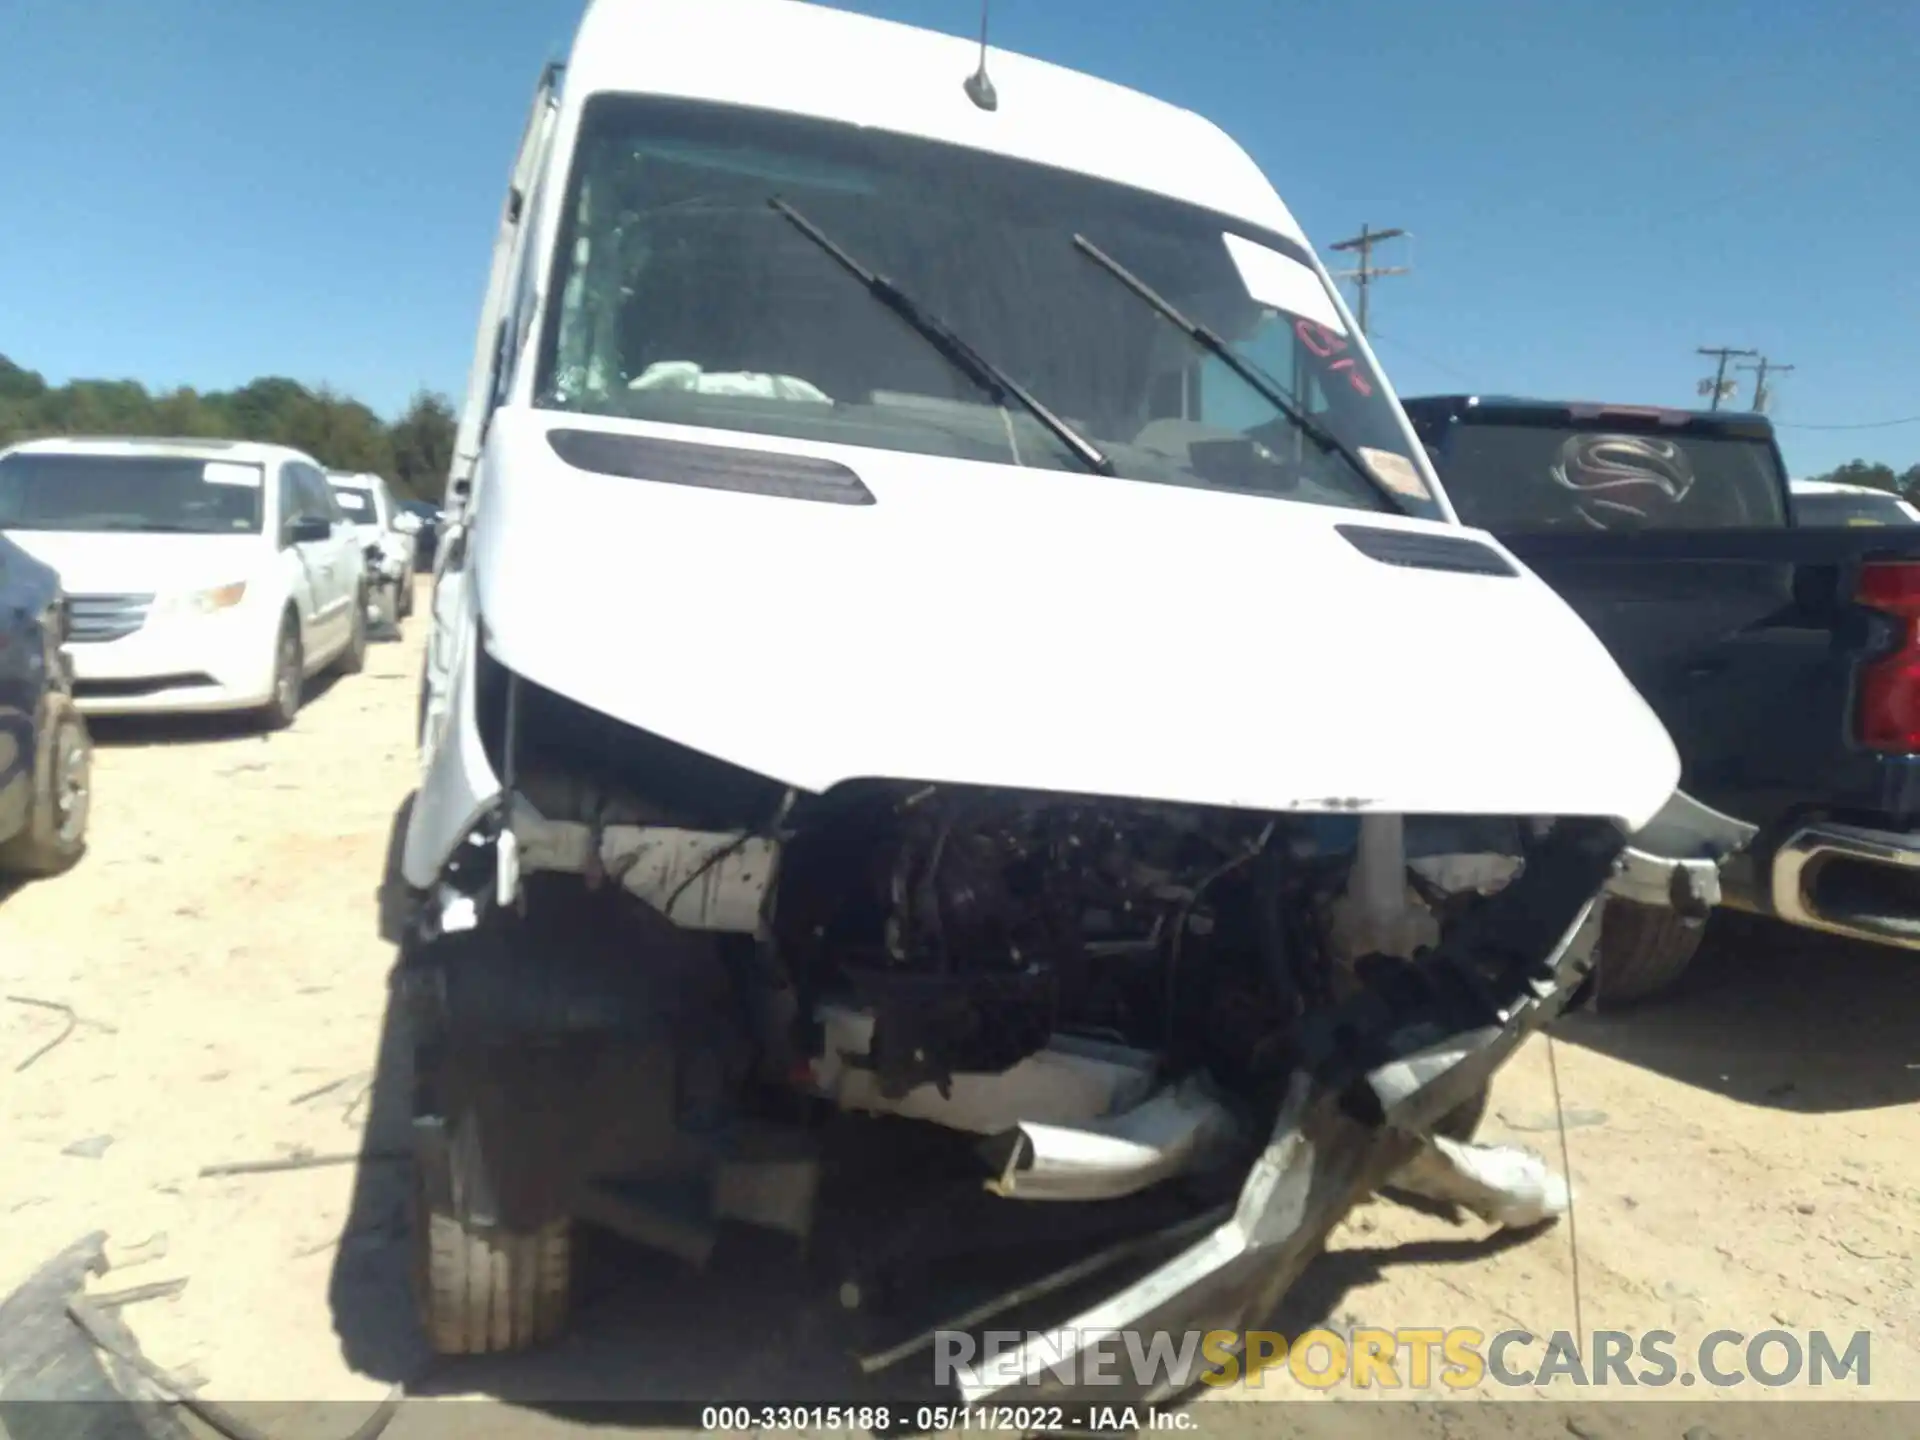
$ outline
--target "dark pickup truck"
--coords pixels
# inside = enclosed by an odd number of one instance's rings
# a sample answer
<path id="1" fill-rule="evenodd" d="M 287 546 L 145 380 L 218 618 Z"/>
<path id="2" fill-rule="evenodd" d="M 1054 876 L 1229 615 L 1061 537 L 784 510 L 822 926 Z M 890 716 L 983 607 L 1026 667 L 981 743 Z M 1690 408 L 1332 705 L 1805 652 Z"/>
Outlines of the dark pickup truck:
<path id="1" fill-rule="evenodd" d="M 1430 396 L 1403 401 L 1463 522 L 1494 535 L 1579 611 L 1666 725 L 1683 759 L 1682 793 L 1633 844 L 1656 855 L 1710 859 L 1713 871 L 1662 872 L 1647 895 L 1616 883 L 1604 917 L 1597 1001 L 1604 1006 L 1646 998 L 1670 986 L 1693 957 L 1712 907 L 1724 905 L 1830 933 L 1920 950 L 1920 527 L 1811 525 L 1796 514 L 1771 424 L 1760 415 L 1466 396 Z"/>

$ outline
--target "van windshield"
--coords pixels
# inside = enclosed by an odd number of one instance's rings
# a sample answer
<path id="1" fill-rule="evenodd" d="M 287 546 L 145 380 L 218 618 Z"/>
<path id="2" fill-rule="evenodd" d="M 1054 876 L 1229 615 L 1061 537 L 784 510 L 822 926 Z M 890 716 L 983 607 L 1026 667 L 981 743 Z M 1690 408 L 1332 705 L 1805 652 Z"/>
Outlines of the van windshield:
<path id="1" fill-rule="evenodd" d="M 0 529 L 97 532 L 110 531 L 213 534 L 260 533 L 262 526 L 262 466 L 196 457 L 29 452 L 0 455 Z"/>
<path id="2" fill-rule="evenodd" d="M 597 96 L 586 105 L 563 218 L 535 382 L 535 404 L 549 408 L 1049 469 L 1085 470 L 1084 459 L 1023 407 L 995 397 L 774 207 L 786 203 L 864 268 L 885 278 L 1104 454 L 1120 478 L 1260 494 L 1336 506 L 1439 516 L 1387 389 L 1344 329 L 1324 284 L 1299 245 L 1226 217 L 1102 180 L 956 146 L 785 114 L 652 97 Z M 1339 445 L 1319 441 L 1076 246 L 1076 233 L 1231 345 Z"/>
<path id="3" fill-rule="evenodd" d="M 376 525 L 379 521 L 379 508 L 375 494 L 370 488 L 337 484 L 332 487 L 337 503 L 351 525 Z"/>

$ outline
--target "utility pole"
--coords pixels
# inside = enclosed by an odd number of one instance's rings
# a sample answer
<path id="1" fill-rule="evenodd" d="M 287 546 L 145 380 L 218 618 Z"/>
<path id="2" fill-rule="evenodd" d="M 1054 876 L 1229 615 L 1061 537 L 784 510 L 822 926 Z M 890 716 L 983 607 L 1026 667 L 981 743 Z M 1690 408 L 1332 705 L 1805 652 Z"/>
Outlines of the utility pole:
<path id="1" fill-rule="evenodd" d="M 1358 236 L 1332 244 L 1330 249 L 1358 253 L 1357 268 L 1337 273 L 1337 278 L 1351 279 L 1356 283 L 1357 295 L 1356 320 L 1363 335 L 1368 328 L 1370 283 L 1375 277 L 1408 274 L 1410 267 L 1376 267 L 1371 264 L 1373 246 L 1380 241 L 1403 237 L 1409 234 L 1404 229 L 1394 228 L 1376 231 L 1364 224 Z"/>
<path id="2" fill-rule="evenodd" d="M 1736 356 L 1745 357 L 1755 356 L 1760 352 L 1750 349 L 1739 349 L 1727 347 L 1699 347 L 1697 353 L 1706 356 L 1717 357 L 1717 369 L 1712 381 L 1702 380 L 1699 384 L 1700 393 L 1711 395 L 1710 409 L 1718 410 L 1722 399 L 1733 391 L 1726 379 L 1726 372 L 1729 359 Z"/>
<path id="3" fill-rule="evenodd" d="M 1752 408 L 1755 413 L 1763 413 L 1772 394 L 1766 387 L 1766 380 L 1769 373 L 1789 373 L 1796 367 L 1771 363 L 1767 356 L 1761 355 L 1757 364 L 1737 367 L 1755 372 L 1754 398 Z"/>

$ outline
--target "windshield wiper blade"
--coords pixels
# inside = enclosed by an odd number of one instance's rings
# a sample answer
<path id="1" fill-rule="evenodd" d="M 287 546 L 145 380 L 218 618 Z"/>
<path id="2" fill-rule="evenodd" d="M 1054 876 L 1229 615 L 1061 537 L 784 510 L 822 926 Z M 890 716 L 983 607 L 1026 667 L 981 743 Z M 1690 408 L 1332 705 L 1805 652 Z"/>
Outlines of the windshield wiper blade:
<path id="1" fill-rule="evenodd" d="M 1227 364 L 1240 378 L 1262 396 L 1322 450 L 1341 459 L 1395 512 L 1406 513 L 1398 498 L 1347 443 L 1316 420 L 1270 378 L 1239 356 L 1216 332 L 1189 317 L 1085 237 L 1076 233 L 1072 241 L 1078 250 L 1107 271 L 1172 324 L 1184 331 L 1192 340 Z"/>
<path id="2" fill-rule="evenodd" d="M 1090 471 L 1111 476 L 1116 472 L 1107 456 L 1001 370 L 889 280 L 862 265 L 786 202 L 774 196 L 767 203 L 940 351 L 999 404 L 1010 397 L 1066 446 Z"/>

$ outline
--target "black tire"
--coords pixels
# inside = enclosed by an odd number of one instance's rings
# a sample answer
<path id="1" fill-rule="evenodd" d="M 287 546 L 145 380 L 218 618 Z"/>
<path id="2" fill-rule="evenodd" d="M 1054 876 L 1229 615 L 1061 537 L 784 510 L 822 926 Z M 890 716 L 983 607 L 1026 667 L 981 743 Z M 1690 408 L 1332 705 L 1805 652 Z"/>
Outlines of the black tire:
<path id="1" fill-rule="evenodd" d="M 437 1355 L 495 1354 L 525 1350 L 557 1338 L 566 1328 L 572 1309 L 574 1224 L 569 1217 L 552 1218 L 528 1231 L 490 1223 L 498 1208 L 499 1176 L 476 1111 L 447 1090 L 445 1014 L 416 994 L 403 1000 L 414 1037 L 412 1272 L 417 1313 L 429 1348 Z"/>
<path id="2" fill-rule="evenodd" d="M 419 1316 L 430 1350 L 439 1355 L 497 1354 L 528 1349 L 559 1337 L 569 1320 L 573 1295 L 573 1225 L 568 1219 L 555 1220 L 528 1235 L 477 1227 L 450 1209 L 434 1206 L 426 1199 L 432 1184 L 416 1180 L 413 1232 L 415 1292 Z"/>
<path id="3" fill-rule="evenodd" d="M 1685 919 L 1672 910 L 1609 898 L 1602 916 L 1594 995 L 1595 1010 L 1610 1011 L 1648 1000 L 1669 991 L 1681 978 L 1696 954 L 1706 932 L 1706 921 Z"/>
<path id="4" fill-rule="evenodd" d="M 1471 1142 L 1481 1127 L 1490 1104 L 1490 1087 L 1482 1087 L 1475 1095 L 1439 1119 L 1434 1126 L 1433 1134 L 1462 1143 Z"/>
<path id="5" fill-rule="evenodd" d="M 365 668 L 369 640 L 366 611 L 366 592 L 363 587 L 354 595 L 349 641 L 336 662 L 337 673 L 343 676 L 360 674 Z"/>
<path id="6" fill-rule="evenodd" d="M 89 814 L 92 744 L 84 719 L 67 696 L 49 695 L 36 749 L 31 807 L 26 827 L 0 847 L 0 873 L 34 877 L 55 876 L 73 867 L 84 854 Z"/>
<path id="7" fill-rule="evenodd" d="M 272 694 L 259 713 L 262 727 L 270 731 L 289 729 L 298 715 L 304 695 L 305 661 L 297 617 L 289 612 L 285 617 L 276 640 Z"/>
<path id="8" fill-rule="evenodd" d="M 402 620 L 412 617 L 415 608 L 413 574 L 410 570 L 403 578 L 399 588 L 398 604 L 396 614 Z"/>
<path id="9" fill-rule="evenodd" d="M 528 1349 L 558 1337 L 569 1322 L 573 1301 L 574 1223 L 563 1215 L 526 1229 L 499 1224 L 501 1187 L 516 1177 L 501 1172 L 502 1156 L 488 1138 L 469 1090 L 476 1054 L 489 1057 L 483 1068 L 504 1057 L 501 1036 L 486 1037 L 464 988 L 448 989 L 443 975 L 418 987 L 401 981 L 392 999 L 404 1012 L 411 1040 L 413 1099 L 412 1275 L 416 1310 L 429 1350 L 438 1355 L 499 1354 Z M 462 975 L 479 966 L 483 983 L 510 955 L 496 937 L 471 933 L 434 942 L 458 952 L 450 962 Z M 467 1053 L 465 1067 L 451 1062 L 455 1053 Z"/>

